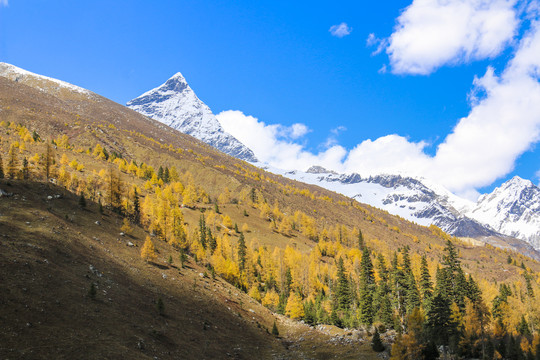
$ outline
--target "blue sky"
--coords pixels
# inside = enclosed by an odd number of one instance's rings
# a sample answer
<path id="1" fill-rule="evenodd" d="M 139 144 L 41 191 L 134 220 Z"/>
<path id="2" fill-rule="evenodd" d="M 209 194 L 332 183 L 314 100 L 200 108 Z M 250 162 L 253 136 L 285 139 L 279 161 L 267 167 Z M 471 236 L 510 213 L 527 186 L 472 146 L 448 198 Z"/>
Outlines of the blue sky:
<path id="1" fill-rule="evenodd" d="M 459 139 L 445 144 L 462 117 L 497 117 L 499 113 L 512 112 L 513 106 L 524 111 L 530 104 L 510 99 L 508 108 L 495 109 L 489 102 L 500 104 L 510 94 L 523 91 L 534 105 L 538 82 L 537 65 L 527 54 L 538 48 L 523 49 L 527 69 L 514 76 L 510 65 L 528 36 L 534 44 L 537 1 L 514 0 L 458 0 L 454 1 L 418 0 L 374 2 L 352 1 L 125 1 L 46 1 L 0 0 L 0 60 L 34 72 L 67 81 L 98 93 L 122 104 L 165 81 L 176 72 L 181 71 L 199 97 L 228 124 L 226 128 L 241 140 L 246 136 L 234 124 L 252 124 L 279 149 L 296 151 L 295 161 L 283 167 L 306 167 L 311 160 L 339 171 L 392 171 L 432 177 L 454 191 L 472 197 L 478 191 L 487 191 L 515 174 L 538 182 L 538 151 L 534 151 L 540 120 L 534 110 L 499 122 L 515 121 L 516 127 L 528 130 L 507 140 L 504 136 L 513 136 L 506 126 L 494 127 L 494 142 L 480 141 L 476 147 Z M 516 143 L 495 154 L 484 149 L 507 141 Z M 308 131 L 290 132 L 292 124 L 303 124 Z M 475 103 L 470 102 L 473 89 L 484 95 Z M 488 124 L 495 119 L 461 127 L 466 130 Z M 277 155 L 267 160 L 277 166 L 284 161 Z M 341 34 L 332 34 L 330 29 L 343 23 Z M 472 110 L 483 101 L 486 109 Z M 524 76 L 531 81 L 523 83 L 515 80 Z M 520 126 L 522 115 L 530 117 Z M 456 148 L 467 149 L 461 155 Z"/>

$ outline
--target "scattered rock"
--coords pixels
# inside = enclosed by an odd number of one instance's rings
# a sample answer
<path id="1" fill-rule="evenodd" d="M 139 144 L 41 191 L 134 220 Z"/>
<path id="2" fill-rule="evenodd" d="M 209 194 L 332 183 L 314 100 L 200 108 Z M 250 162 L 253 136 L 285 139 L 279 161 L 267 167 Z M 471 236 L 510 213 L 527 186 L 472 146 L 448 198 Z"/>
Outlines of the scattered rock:
<path id="1" fill-rule="evenodd" d="M 13 196 L 13 193 L 9 193 L 2 189 L 0 189 L 0 197 L 9 197 Z"/>
<path id="2" fill-rule="evenodd" d="M 128 241 L 127 244 L 127 246 L 132 247 L 135 245 L 130 241 Z"/>
<path id="3" fill-rule="evenodd" d="M 96 225 L 100 225 L 102 224 L 98 221 L 96 221 L 95 223 Z"/>
<path id="4" fill-rule="evenodd" d="M 102 277 L 102 275 L 94 266 L 90 264 L 89 267 L 90 271 L 95 275 L 99 277 Z"/>
<path id="5" fill-rule="evenodd" d="M 119 236 L 120 235 L 121 236 L 125 236 L 125 233 L 124 232 L 120 232 Z"/>

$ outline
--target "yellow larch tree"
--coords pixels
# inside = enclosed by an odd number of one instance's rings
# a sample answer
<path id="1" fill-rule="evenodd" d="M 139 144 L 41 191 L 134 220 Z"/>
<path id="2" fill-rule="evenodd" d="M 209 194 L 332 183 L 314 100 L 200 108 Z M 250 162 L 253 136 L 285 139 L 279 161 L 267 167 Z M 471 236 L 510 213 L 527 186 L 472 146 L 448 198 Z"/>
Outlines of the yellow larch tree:
<path id="1" fill-rule="evenodd" d="M 155 260 L 157 257 L 154 244 L 149 236 L 147 236 L 145 240 L 144 244 L 141 250 L 141 257 L 147 262 Z"/>
<path id="2" fill-rule="evenodd" d="M 291 293 L 288 298 L 286 307 L 285 311 L 286 315 L 293 319 L 298 319 L 304 316 L 304 309 L 300 296 L 295 292 L 291 292 Z"/>

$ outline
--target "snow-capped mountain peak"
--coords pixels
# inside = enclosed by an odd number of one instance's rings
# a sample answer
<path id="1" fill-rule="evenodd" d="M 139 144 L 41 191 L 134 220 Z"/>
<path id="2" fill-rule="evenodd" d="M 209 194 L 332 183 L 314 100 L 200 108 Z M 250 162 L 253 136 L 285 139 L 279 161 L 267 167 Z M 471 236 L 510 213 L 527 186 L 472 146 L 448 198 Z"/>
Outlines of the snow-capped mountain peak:
<path id="1" fill-rule="evenodd" d="M 127 106 L 138 112 L 161 122 L 171 127 L 201 140 L 223 152 L 246 161 L 253 162 L 257 161 L 252 151 L 231 135 L 223 130 L 221 125 L 207 105 L 202 102 L 188 84 L 183 75 L 179 71 L 160 86 L 147 92 L 128 102 Z"/>
<path id="2" fill-rule="evenodd" d="M 505 234 L 511 236 L 525 240 L 531 244 L 535 249 L 540 249 L 540 189 L 530 181 L 516 176 L 494 189 L 491 193 L 483 195 L 480 197 L 475 207 L 470 210 L 467 215 L 483 223 L 487 224 L 497 231 Z"/>

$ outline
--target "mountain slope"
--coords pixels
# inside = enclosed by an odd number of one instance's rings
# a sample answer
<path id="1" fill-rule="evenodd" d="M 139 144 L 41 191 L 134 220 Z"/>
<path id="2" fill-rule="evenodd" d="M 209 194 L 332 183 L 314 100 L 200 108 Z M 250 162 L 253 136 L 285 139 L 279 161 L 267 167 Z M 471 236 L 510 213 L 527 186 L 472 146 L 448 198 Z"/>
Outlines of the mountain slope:
<path id="1" fill-rule="evenodd" d="M 201 140 L 225 153 L 243 160 L 251 162 L 257 161 L 252 151 L 231 135 L 224 131 L 219 122 L 209 108 L 197 97 L 184 78 L 181 73 L 177 73 L 162 85 L 141 95 L 127 103 L 128 107 L 144 115 L 148 116 L 182 132 Z"/>
<path id="2" fill-rule="evenodd" d="M 379 358 L 370 348 L 366 322 L 358 323 L 358 313 L 350 303 L 351 318 L 335 313 L 350 330 L 328 325 L 341 262 L 353 294 L 368 298 L 358 287 L 362 280 L 362 257 L 385 262 L 395 270 L 409 266 L 409 279 L 418 278 L 423 256 L 433 280 L 452 240 L 463 271 L 475 278 L 487 304 L 491 304 L 502 282 L 513 287 L 504 320 L 514 330 L 522 314 L 534 316 L 528 309 L 538 308 L 539 297 L 525 296 L 527 278 L 533 294 L 540 292 L 537 281 L 540 264 L 531 258 L 475 242 L 455 240 L 435 226 L 424 227 L 328 190 L 272 174 L 220 152 L 202 142 L 95 94 L 86 98 L 56 94 L 0 77 L 0 146 L 9 159 L 28 158 L 30 180 L 0 180 L 0 232 L 2 236 L 0 259 L 1 290 L 9 296 L 9 306 L 0 307 L 1 344 L 10 344 L 5 350 L 21 357 L 36 358 L 26 353 L 30 340 L 48 333 L 56 335 L 40 345 L 51 359 L 81 353 L 81 341 L 73 333 L 99 341 L 108 341 L 128 357 L 136 357 L 134 338 L 146 335 L 144 356 L 215 358 L 274 358 L 278 359 Z M 157 252 L 155 260 L 142 261 L 139 250 L 147 236 L 154 242 Z M 52 178 L 61 188 L 46 184 L 44 160 L 52 147 L 54 160 Z M 98 280 L 100 303 L 87 302 L 88 281 Z M 166 324 L 146 307 L 155 305 L 160 294 L 165 304 Z M 130 238 L 120 235 L 125 219 L 138 219 Z M 276 319 L 282 339 L 278 344 L 265 331 Z M 314 299 L 317 317 L 302 314 L 302 308 Z M 271 312 L 272 309 L 317 325 L 311 327 Z M 38 310 L 38 323 L 30 322 L 25 305 Z M 89 200 L 88 209 L 80 210 L 76 201 L 82 193 Z M 87 358 L 99 358 L 103 350 L 87 346 Z M 188 254 L 187 269 L 179 268 L 181 254 Z M 24 177 L 10 167 L 5 168 L 7 176 Z M 386 344 L 397 335 L 391 330 L 383 335 Z M 374 270 L 380 286 L 382 269 L 377 265 Z M 134 307 L 132 320 L 122 302 Z M 386 292 L 391 305 L 395 299 L 393 290 Z M 223 334 L 213 335 L 214 327 L 224 327 Z M 56 293 L 65 293 L 57 309 Z M 389 185 L 398 180 L 382 179 L 378 182 Z M 105 208 L 105 215 L 99 214 L 98 200 Z M 388 329 L 395 326 L 394 318 L 385 323 Z M 131 281 L 120 281 L 125 272 Z M 78 319 L 71 324 L 64 324 L 71 317 Z M 118 323 L 118 328 L 107 329 L 110 324 Z"/>

